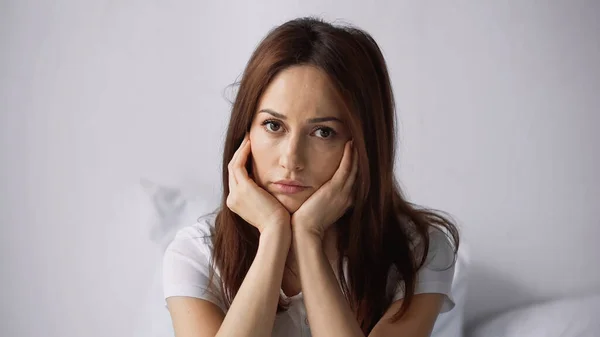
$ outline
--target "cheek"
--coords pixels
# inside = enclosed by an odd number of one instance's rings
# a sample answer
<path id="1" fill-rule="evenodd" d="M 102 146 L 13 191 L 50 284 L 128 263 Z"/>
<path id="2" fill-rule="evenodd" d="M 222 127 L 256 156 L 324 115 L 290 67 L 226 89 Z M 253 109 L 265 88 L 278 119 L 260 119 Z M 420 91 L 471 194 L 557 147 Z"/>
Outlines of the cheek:
<path id="1" fill-rule="evenodd" d="M 335 172 L 336 168 L 331 165 L 318 165 L 319 167 L 313 171 L 314 172 L 314 178 L 315 184 L 319 187 L 321 186 L 332 178 Z"/>
<path id="2" fill-rule="evenodd" d="M 311 160 L 311 165 L 310 170 L 314 179 L 314 183 L 320 187 L 321 186 L 332 178 L 339 166 L 343 154 L 343 150 L 341 151 L 332 151 L 325 153 L 322 152 L 313 156 L 314 160 Z"/>
<path id="3" fill-rule="evenodd" d="M 251 145 L 252 169 L 252 174 L 255 180 L 258 184 L 262 186 L 266 178 L 267 173 L 270 168 L 270 164 L 273 159 L 273 155 L 272 146 L 264 137 L 256 136 L 251 133 L 250 138 Z"/>

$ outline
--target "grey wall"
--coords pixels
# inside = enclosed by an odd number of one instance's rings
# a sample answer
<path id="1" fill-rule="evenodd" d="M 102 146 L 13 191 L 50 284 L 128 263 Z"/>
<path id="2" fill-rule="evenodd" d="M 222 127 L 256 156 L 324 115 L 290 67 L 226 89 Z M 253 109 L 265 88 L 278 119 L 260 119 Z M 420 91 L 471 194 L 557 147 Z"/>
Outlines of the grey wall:
<path id="1" fill-rule="evenodd" d="M 598 209 L 600 204 L 600 159 L 598 127 L 600 123 L 600 25 L 597 19 L 600 8 L 598 1 L 381 1 L 376 5 L 355 1 L 264 1 L 251 5 L 245 1 L 0 1 L 0 290 L 0 336 L 130 336 L 156 262 L 156 249 L 147 238 L 148 211 L 137 183 L 143 177 L 174 185 L 187 183 L 208 184 L 218 189 L 221 144 L 228 115 L 225 87 L 236 80 L 254 47 L 270 28 L 290 18 L 308 13 L 347 20 L 369 31 L 380 44 L 388 61 L 398 104 L 400 127 L 399 175 L 408 194 L 415 202 L 450 211 L 461 223 L 464 241 L 469 246 L 473 264 L 468 312 L 471 320 L 528 301 L 586 291 L 600 286 Z"/>

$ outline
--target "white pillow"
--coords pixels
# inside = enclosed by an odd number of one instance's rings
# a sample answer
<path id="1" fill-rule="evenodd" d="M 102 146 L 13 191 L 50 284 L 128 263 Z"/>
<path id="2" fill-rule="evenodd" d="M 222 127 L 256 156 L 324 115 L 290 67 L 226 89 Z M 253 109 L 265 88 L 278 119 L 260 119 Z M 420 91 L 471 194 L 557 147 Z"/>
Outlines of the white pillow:
<path id="1" fill-rule="evenodd" d="M 496 316 L 478 325 L 469 333 L 469 337 L 596 337 L 600 336 L 600 293 L 586 296 L 581 296 L 554 300 L 542 303 L 530 305 L 526 307 L 514 309 Z"/>

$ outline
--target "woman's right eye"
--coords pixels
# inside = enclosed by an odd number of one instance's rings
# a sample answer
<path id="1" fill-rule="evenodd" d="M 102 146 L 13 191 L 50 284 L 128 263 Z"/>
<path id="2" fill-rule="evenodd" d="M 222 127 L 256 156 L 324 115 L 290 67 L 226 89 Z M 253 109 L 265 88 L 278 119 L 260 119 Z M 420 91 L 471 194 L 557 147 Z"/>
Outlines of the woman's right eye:
<path id="1" fill-rule="evenodd" d="M 263 126 L 265 127 L 267 131 L 272 132 L 277 132 L 281 129 L 281 125 L 278 122 L 270 120 L 266 120 L 268 121 L 263 122 Z"/>

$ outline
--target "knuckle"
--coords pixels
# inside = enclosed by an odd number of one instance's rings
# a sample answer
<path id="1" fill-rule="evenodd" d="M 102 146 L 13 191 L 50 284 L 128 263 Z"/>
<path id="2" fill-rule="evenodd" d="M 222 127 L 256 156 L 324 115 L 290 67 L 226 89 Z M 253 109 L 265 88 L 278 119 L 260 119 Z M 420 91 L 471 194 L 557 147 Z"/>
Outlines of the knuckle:
<path id="1" fill-rule="evenodd" d="M 235 194 L 231 193 L 230 193 L 227 198 L 226 203 L 227 207 L 231 209 L 235 207 L 237 203 L 236 200 Z"/>

